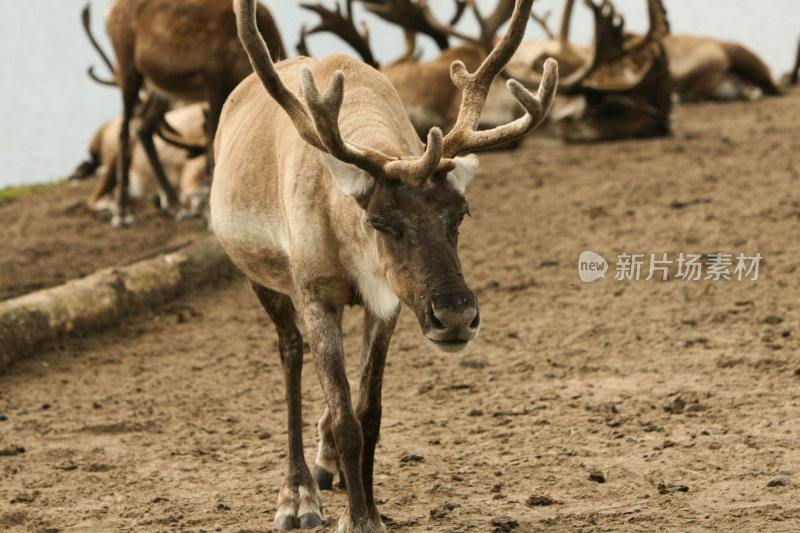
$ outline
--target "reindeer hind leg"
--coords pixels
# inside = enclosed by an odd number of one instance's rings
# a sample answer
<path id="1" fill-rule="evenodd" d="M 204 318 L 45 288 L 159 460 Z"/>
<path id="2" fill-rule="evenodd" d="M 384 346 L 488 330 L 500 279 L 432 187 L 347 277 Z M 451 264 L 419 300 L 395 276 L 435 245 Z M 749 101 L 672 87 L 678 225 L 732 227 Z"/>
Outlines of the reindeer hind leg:
<path id="1" fill-rule="evenodd" d="M 308 468 L 303 453 L 302 424 L 301 377 L 303 361 L 303 344 L 302 337 L 296 325 L 296 311 L 289 297 L 252 282 L 252 286 L 262 305 L 274 322 L 279 336 L 279 351 L 286 384 L 288 410 L 289 468 L 279 494 L 278 505 L 274 527 L 277 530 L 303 529 L 316 527 L 322 524 L 322 509 L 321 496 L 317 485 Z"/>
<path id="2" fill-rule="evenodd" d="M 159 196 L 162 210 L 169 212 L 177 206 L 178 200 L 175 191 L 167 177 L 156 150 L 153 138 L 169 107 L 169 102 L 163 97 L 151 92 L 145 104 L 141 124 L 137 131 L 137 137 L 144 149 L 156 177 L 159 189 Z"/>
<path id="3" fill-rule="evenodd" d="M 335 446 L 334 438 L 331 426 L 331 419 L 329 410 L 326 408 L 325 412 L 318 422 L 317 428 L 318 434 L 318 449 L 313 472 L 313 476 L 318 485 L 321 490 L 332 490 L 334 478 L 337 472 L 339 473 L 339 488 L 346 489 L 346 484 L 344 475 L 340 468 L 338 453 Z"/>

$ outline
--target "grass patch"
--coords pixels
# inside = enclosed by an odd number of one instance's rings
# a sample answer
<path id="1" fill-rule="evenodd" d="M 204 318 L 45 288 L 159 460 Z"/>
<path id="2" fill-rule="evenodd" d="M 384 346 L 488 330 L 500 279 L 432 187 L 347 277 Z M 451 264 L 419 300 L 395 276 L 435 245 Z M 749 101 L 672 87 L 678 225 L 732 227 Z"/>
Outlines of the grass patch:
<path id="1" fill-rule="evenodd" d="M 11 201 L 23 195 L 39 192 L 53 187 L 63 182 L 63 179 L 58 181 L 44 184 L 27 185 L 13 186 L 1 189 L 0 190 L 0 203 Z"/>

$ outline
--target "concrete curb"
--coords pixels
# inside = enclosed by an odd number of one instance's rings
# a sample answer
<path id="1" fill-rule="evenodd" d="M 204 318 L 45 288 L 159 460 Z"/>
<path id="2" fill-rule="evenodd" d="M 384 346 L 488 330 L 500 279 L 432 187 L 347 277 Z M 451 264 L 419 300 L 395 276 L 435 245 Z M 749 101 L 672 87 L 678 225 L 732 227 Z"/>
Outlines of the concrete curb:
<path id="1" fill-rule="evenodd" d="M 28 355 L 40 343 L 71 332 L 100 327 L 116 323 L 124 316 L 128 316 L 146 307 L 150 307 L 172 299 L 194 286 L 222 275 L 229 275 L 236 269 L 214 236 L 203 241 L 188 245 L 180 250 L 137 262 L 128 266 L 107 268 L 85 277 L 70 281 L 63 285 L 0 302 L 0 373 L 13 362 Z"/>

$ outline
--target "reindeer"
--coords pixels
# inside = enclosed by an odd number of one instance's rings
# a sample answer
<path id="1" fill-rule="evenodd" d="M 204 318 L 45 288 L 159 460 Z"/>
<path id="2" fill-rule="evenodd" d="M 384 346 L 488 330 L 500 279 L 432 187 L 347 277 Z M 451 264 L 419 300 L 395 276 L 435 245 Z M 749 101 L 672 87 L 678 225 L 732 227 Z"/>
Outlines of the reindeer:
<path id="1" fill-rule="evenodd" d="M 387 350 L 402 302 L 415 312 L 423 333 L 434 348 L 448 353 L 462 349 L 477 336 L 481 320 L 476 299 L 464 281 L 457 253 L 458 225 L 469 209 L 463 195 L 478 165 L 476 155 L 462 155 L 519 137 L 534 129 L 547 114 L 557 86 L 557 63 L 549 62 L 536 96 L 511 79 L 507 85 L 526 111 L 521 118 L 491 130 L 475 131 L 490 85 L 521 41 L 533 0 L 519 0 L 506 34 L 472 75 L 459 60 L 452 64 L 452 81 L 463 91 L 461 114 L 447 137 L 437 127 L 431 130 L 423 147 L 392 84 L 381 73 L 344 53 L 317 59 L 301 57 L 274 64 L 255 23 L 255 0 L 234 0 L 239 34 L 256 73 L 242 82 L 225 103 L 215 144 L 216 168 L 211 194 L 211 212 L 215 231 L 227 253 L 250 279 L 255 293 L 276 326 L 287 389 L 289 449 L 289 469 L 279 495 L 275 529 L 310 528 L 322 523 L 320 488 L 327 488 L 341 464 L 349 505 L 339 521 L 339 532 L 385 532 L 374 499 L 372 478 L 374 453 L 380 427 L 382 378 Z M 299 323 L 304 325 L 328 409 L 320 421 L 321 437 L 314 476 L 303 458 L 300 380 L 304 353 Z M 360 395 L 354 408 L 345 371 L 341 324 L 344 305 L 365 305 Z M 317 82 L 329 88 L 320 93 Z"/>
<path id="2" fill-rule="evenodd" d="M 115 77 L 123 95 L 123 114 L 117 167 L 118 183 L 115 213 L 111 224 L 116 227 L 132 224 L 134 220 L 129 208 L 128 189 L 130 155 L 129 142 L 129 128 L 140 89 L 145 85 L 154 95 L 143 114 L 137 135 L 151 163 L 161 190 L 165 191 L 167 208 L 171 207 L 178 201 L 159 162 L 153 142 L 153 134 L 169 106 L 169 98 L 208 102 L 209 110 L 207 123 L 209 148 L 208 161 L 209 176 L 213 163 L 210 145 L 213 141 L 223 103 L 235 86 L 251 72 L 248 59 L 237 38 L 235 22 L 229 0 L 113 0 L 106 12 L 106 27 L 114 49 L 117 61 Z M 267 9 L 259 5 L 257 15 L 259 24 L 276 60 L 285 55 L 278 29 Z"/>
<path id="3" fill-rule="evenodd" d="M 155 138 L 154 144 L 170 184 L 180 191 L 179 200 L 181 207 L 180 218 L 199 216 L 204 204 L 203 198 L 208 192 L 205 183 L 205 146 L 204 105 L 197 103 L 169 111 L 166 116 L 183 140 Z M 79 166 L 69 179 L 77 179 L 98 174 L 99 179 L 86 204 L 93 210 L 113 210 L 112 193 L 116 183 L 116 162 L 119 149 L 119 131 L 123 117 L 119 116 L 101 125 L 92 137 L 89 144 L 90 159 Z M 163 194 L 158 188 L 152 167 L 140 143 L 131 141 L 132 148 L 129 193 L 131 200 L 143 199 L 156 192 Z"/>
<path id="4" fill-rule="evenodd" d="M 689 35 L 667 35 L 663 40 L 669 62 L 669 67 L 674 91 L 682 101 L 713 100 L 734 100 L 738 99 L 755 100 L 764 95 L 780 95 L 780 90 L 773 80 L 768 67 L 756 54 L 738 43 L 721 41 L 712 38 Z"/>
<path id="5" fill-rule="evenodd" d="M 661 40 L 668 31 L 666 13 L 660 0 L 647 0 L 650 23 L 650 28 L 644 37 L 624 32 L 624 19 L 617 12 L 609 0 L 603 0 L 597 4 L 590 0 L 585 0 L 585 4 L 593 11 L 595 37 L 590 56 L 585 64 L 562 79 L 559 85 L 559 96 L 550 115 L 550 121 L 545 129 L 552 135 L 571 141 L 593 141 L 637 137 L 649 137 L 667 135 L 671 132 L 670 115 L 672 107 L 671 88 L 667 60 Z"/>

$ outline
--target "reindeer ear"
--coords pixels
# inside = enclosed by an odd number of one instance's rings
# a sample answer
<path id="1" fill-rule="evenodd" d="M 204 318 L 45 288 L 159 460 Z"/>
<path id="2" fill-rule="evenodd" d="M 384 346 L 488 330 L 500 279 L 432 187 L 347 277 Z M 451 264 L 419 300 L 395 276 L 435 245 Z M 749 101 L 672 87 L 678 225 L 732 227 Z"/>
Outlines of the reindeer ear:
<path id="1" fill-rule="evenodd" d="M 456 157 L 452 160 L 455 164 L 455 169 L 451 171 L 447 174 L 447 180 L 460 194 L 464 194 L 467 186 L 472 179 L 479 165 L 478 157 L 474 154 L 469 154 L 468 156 Z"/>
<path id="2" fill-rule="evenodd" d="M 369 195 L 375 183 L 375 179 L 365 171 L 351 164 L 343 162 L 324 152 L 320 152 L 321 161 L 329 171 L 344 193 L 355 198 L 360 203 L 365 197 Z"/>

